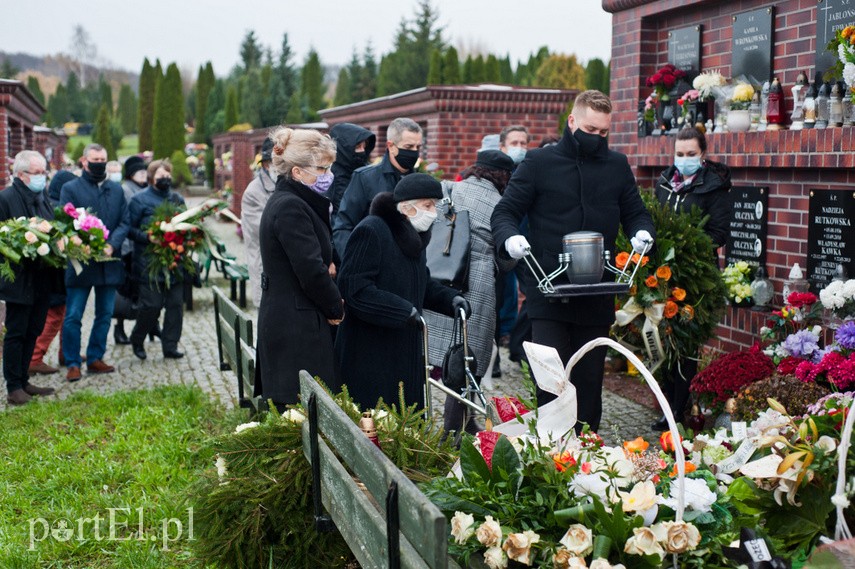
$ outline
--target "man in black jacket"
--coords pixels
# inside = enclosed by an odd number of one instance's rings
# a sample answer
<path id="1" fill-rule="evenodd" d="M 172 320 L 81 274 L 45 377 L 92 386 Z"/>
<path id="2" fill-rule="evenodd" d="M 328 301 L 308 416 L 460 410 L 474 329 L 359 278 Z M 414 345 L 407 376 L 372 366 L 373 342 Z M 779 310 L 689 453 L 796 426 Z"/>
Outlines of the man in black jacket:
<path id="1" fill-rule="evenodd" d="M 402 176 L 412 172 L 419 158 L 419 154 L 422 144 L 422 129 L 416 122 L 408 118 L 396 118 L 389 125 L 387 131 L 386 152 L 380 163 L 357 169 L 345 191 L 337 212 L 333 221 L 333 244 L 338 257 L 344 258 L 345 247 L 352 231 L 360 221 L 368 215 L 370 205 L 375 196 L 383 192 L 392 192 Z"/>
<path id="2" fill-rule="evenodd" d="M 608 149 L 608 135 L 611 123 L 611 103 L 607 96 L 597 91 L 584 91 L 577 96 L 562 139 L 558 144 L 529 151 L 515 172 L 491 218 L 494 238 L 500 258 L 520 259 L 530 251 L 548 274 L 557 269 L 564 234 L 588 229 L 603 234 L 605 248 L 614 253 L 619 225 L 631 238 L 634 246 L 653 241 L 654 227 L 650 216 L 643 204 L 626 156 Z M 555 347 L 565 363 L 583 345 L 594 338 L 607 336 L 614 319 L 614 297 L 609 295 L 574 297 L 565 302 L 552 302 L 531 286 L 528 304 L 534 342 Z M 598 430 L 602 411 L 601 394 L 606 348 L 599 348 L 585 355 L 573 369 L 571 380 L 577 390 L 578 418 L 577 431 L 585 422 L 594 430 Z M 520 220 L 528 214 L 530 242 L 519 233 Z M 538 392 L 538 401 L 541 405 L 553 398 L 546 392 Z M 567 274 L 561 274 L 555 283 L 567 282 Z"/>
<path id="3" fill-rule="evenodd" d="M 37 339 L 43 329 L 49 306 L 49 298 L 52 292 L 60 292 L 62 287 L 61 272 L 35 261 L 24 260 L 13 266 L 15 281 L 9 281 L 0 277 L 0 300 L 6 301 L 6 333 L 3 343 L 3 372 L 8 392 L 7 401 L 9 405 L 22 405 L 30 401 L 33 395 L 51 395 L 55 389 L 38 387 L 29 383 L 28 369 Z M 23 217 L 36 217 L 49 220 L 53 220 L 53 212 L 44 195 L 46 183 L 46 160 L 39 152 L 25 150 L 16 155 L 13 167 L 14 180 L 11 186 L 0 193 L 0 221 Z"/>

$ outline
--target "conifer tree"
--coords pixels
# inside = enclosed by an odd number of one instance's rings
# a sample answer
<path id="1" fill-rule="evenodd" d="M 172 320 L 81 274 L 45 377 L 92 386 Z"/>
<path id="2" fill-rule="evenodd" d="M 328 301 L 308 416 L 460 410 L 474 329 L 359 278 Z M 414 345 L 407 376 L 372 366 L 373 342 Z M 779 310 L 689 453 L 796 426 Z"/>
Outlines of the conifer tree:
<path id="1" fill-rule="evenodd" d="M 105 148 L 109 160 L 116 160 L 116 153 L 113 144 L 110 131 L 110 121 L 111 117 L 106 104 L 102 103 L 98 113 L 92 137 L 93 142 L 99 144 Z"/>
<path id="2" fill-rule="evenodd" d="M 68 104 L 66 86 L 60 83 L 57 87 L 56 92 L 49 99 L 47 107 L 50 120 L 49 124 L 54 127 L 61 127 L 68 119 Z"/>
<path id="3" fill-rule="evenodd" d="M 82 92 L 79 79 L 75 73 L 71 72 L 66 83 L 66 89 L 68 105 L 68 110 L 69 118 L 74 121 L 83 122 L 87 117 L 87 105 Z"/>
<path id="4" fill-rule="evenodd" d="M 231 84 L 228 88 L 226 96 L 225 107 L 224 130 L 227 130 L 239 122 L 239 111 L 236 88 Z"/>
<path id="5" fill-rule="evenodd" d="M 442 55 L 438 49 L 432 49 L 430 56 L 428 72 L 426 83 L 428 85 L 439 85 L 443 83 Z"/>
<path id="6" fill-rule="evenodd" d="M 500 82 L 507 84 L 514 84 L 514 73 L 510 61 L 510 57 L 506 55 L 505 57 L 499 60 L 500 72 Z"/>
<path id="7" fill-rule="evenodd" d="M 589 61 L 585 69 L 585 87 L 588 89 L 595 89 L 607 94 L 609 90 L 609 73 L 606 65 L 600 58 L 595 58 Z"/>
<path id="8" fill-rule="evenodd" d="M 120 124 L 124 133 L 131 133 L 136 131 L 137 123 L 137 103 L 136 98 L 129 84 L 126 83 L 121 86 L 118 99 L 117 114 Z"/>
<path id="9" fill-rule="evenodd" d="M 241 122 L 248 123 L 254 127 L 262 127 L 261 110 L 264 94 L 260 70 L 256 67 L 248 71 L 242 79 L 243 85 L 242 91 L 244 94 L 240 102 L 241 113 L 240 111 Z"/>
<path id="10" fill-rule="evenodd" d="M 301 73 L 301 94 L 308 106 L 309 120 L 313 121 L 318 119 L 317 111 L 325 108 L 323 76 L 323 70 L 317 53 L 312 47 L 307 56 L 306 62 Z"/>
<path id="11" fill-rule="evenodd" d="M 103 74 L 100 74 L 98 82 L 99 112 L 100 114 L 100 107 L 105 106 L 112 117 L 113 111 L 113 98 L 111 85 L 106 80 Z"/>
<path id="12" fill-rule="evenodd" d="M 501 73 L 498 59 L 493 54 L 489 54 L 485 62 L 484 81 L 492 83 L 497 83 L 501 82 Z"/>
<path id="13" fill-rule="evenodd" d="M 286 124 L 299 124 L 305 122 L 305 118 L 302 107 L 302 102 L 298 93 L 294 92 L 289 100 L 288 111 L 285 120 Z"/>
<path id="14" fill-rule="evenodd" d="M 472 69 L 472 82 L 476 83 L 480 83 L 485 82 L 486 75 L 485 62 L 483 56 L 479 54 L 477 57 L 473 58 Z"/>
<path id="15" fill-rule="evenodd" d="M 473 73 L 473 69 L 474 63 L 471 54 L 467 56 L 467 57 L 463 65 L 462 75 L 462 79 L 464 84 L 471 84 L 475 82 Z"/>
<path id="16" fill-rule="evenodd" d="M 352 89 L 350 77 L 347 66 L 340 69 L 336 84 L 336 88 L 333 102 L 334 106 L 339 106 L 348 104 L 352 102 L 351 95 Z"/>
<path id="17" fill-rule="evenodd" d="M 157 87 L 155 97 L 155 109 L 153 125 L 153 150 L 155 158 L 168 158 L 177 150 L 183 150 L 185 145 L 184 106 L 180 73 L 176 64 L 172 62 L 167 69 L 166 75 Z"/>
<path id="18" fill-rule="evenodd" d="M 182 187 L 192 183 L 193 177 L 189 167 L 186 161 L 186 155 L 183 150 L 175 150 L 170 156 L 170 161 L 172 165 L 172 176 L 173 184 L 177 187 Z"/>
<path id="19" fill-rule="evenodd" d="M 200 67 L 198 75 L 196 87 L 195 114 L 195 126 L 194 139 L 196 142 L 203 143 L 207 141 L 209 135 L 208 124 L 208 111 L 210 103 L 211 92 L 214 88 L 216 80 L 214 74 L 212 65 L 209 60 L 204 67 Z"/>
<path id="20" fill-rule="evenodd" d="M 161 79 L 161 68 L 159 60 L 153 67 L 146 58 L 143 63 L 139 84 L 138 125 L 138 150 L 142 152 L 153 149 L 152 129 L 155 109 L 155 97 L 157 86 Z"/>
<path id="21" fill-rule="evenodd" d="M 461 80 L 459 56 L 457 50 L 451 45 L 445 52 L 443 63 L 443 84 L 460 84 Z"/>
<path id="22" fill-rule="evenodd" d="M 44 94 L 36 77 L 31 75 L 27 77 L 27 88 L 34 97 L 40 103 L 44 106 L 46 102 Z"/>
<path id="23" fill-rule="evenodd" d="M 579 64 L 575 55 L 568 56 L 555 54 L 546 58 L 537 70 L 535 76 L 534 85 L 539 87 L 583 90 L 585 87 L 585 68 Z"/>

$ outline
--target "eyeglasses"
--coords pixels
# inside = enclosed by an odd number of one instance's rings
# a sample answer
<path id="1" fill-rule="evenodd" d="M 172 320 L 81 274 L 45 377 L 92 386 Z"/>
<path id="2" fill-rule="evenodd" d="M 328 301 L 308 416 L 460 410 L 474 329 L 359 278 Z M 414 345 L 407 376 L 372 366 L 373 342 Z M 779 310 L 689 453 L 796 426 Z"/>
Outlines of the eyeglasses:
<path id="1" fill-rule="evenodd" d="M 328 165 L 330 166 L 312 165 L 308 166 L 319 170 L 323 170 L 323 173 L 327 173 L 331 171 L 332 164 Z"/>
<path id="2" fill-rule="evenodd" d="M 22 173 L 24 173 L 30 176 L 41 175 L 46 175 L 46 171 L 34 172 L 25 171 Z"/>

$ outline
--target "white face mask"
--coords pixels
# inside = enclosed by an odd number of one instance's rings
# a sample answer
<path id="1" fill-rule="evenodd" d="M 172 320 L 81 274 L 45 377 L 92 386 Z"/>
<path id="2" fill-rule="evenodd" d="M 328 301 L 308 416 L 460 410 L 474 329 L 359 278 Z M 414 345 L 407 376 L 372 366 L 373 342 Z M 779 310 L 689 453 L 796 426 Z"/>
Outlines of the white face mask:
<path id="1" fill-rule="evenodd" d="M 121 172 L 114 172 L 109 174 L 108 175 L 108 179 L 113 182 L 117 183 L 121 183 L 122 179 L 122 175 Z"/>
<path id="2" fill-rule="evenodd" d="M 428 231 L 431 227 L 437 217 L 437 213 L 421 209 L 411 202 L 401 202 L 398 206 L 398 211 L 402 213 L 402 206 L 409 205 L 417 212 L 412 216 L 405 214 L 416 231 L 420 233 Z"/>

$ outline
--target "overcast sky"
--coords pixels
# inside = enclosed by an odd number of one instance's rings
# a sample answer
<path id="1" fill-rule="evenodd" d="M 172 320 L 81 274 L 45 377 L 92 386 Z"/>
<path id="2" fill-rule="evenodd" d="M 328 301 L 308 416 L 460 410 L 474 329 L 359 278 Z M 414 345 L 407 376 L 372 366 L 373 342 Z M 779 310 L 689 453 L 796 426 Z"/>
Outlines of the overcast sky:
<path id="1" fill-rule="evenodd" d="M 278 52 L 283 33 L 287 31 L 296 62 L 301 64 L 310 46 L 314 46 L 325 65 L 347 64 L 355 45 L 360 52 L 370 40 L 376 55 L 391 50 L 395 31 L 403 16 L 411 20 L 417 10 L 417 0 L 324 1 L 320 0 L 147 0 L 141 3 L 124 0 L 88 0 L 82 3 L 65 0 L 39 0 L 35 3 L 23 1 L 4 2 L 0 50 L 41 55 L 69 52 L 73 26 L 79 22 L 89 33 L 101 57 L 124 69 L 139 72 L 144 57 L 195 69 L 199 64 L 211 59 L 217 76 L 225 75 L 239 60 L 239 45 L 247 30 L 254 30 L 261 43 Z M 444 37 L 455 46 L 501 54 L 509 54 L 514 65 L 544 44 L 553 52 L 575 54 L 584 62 L 596 56 L 606 61 L 610 58 L 611 15 L 602 10 L 601 0 L 431 0 L 445 29 Z"/>

